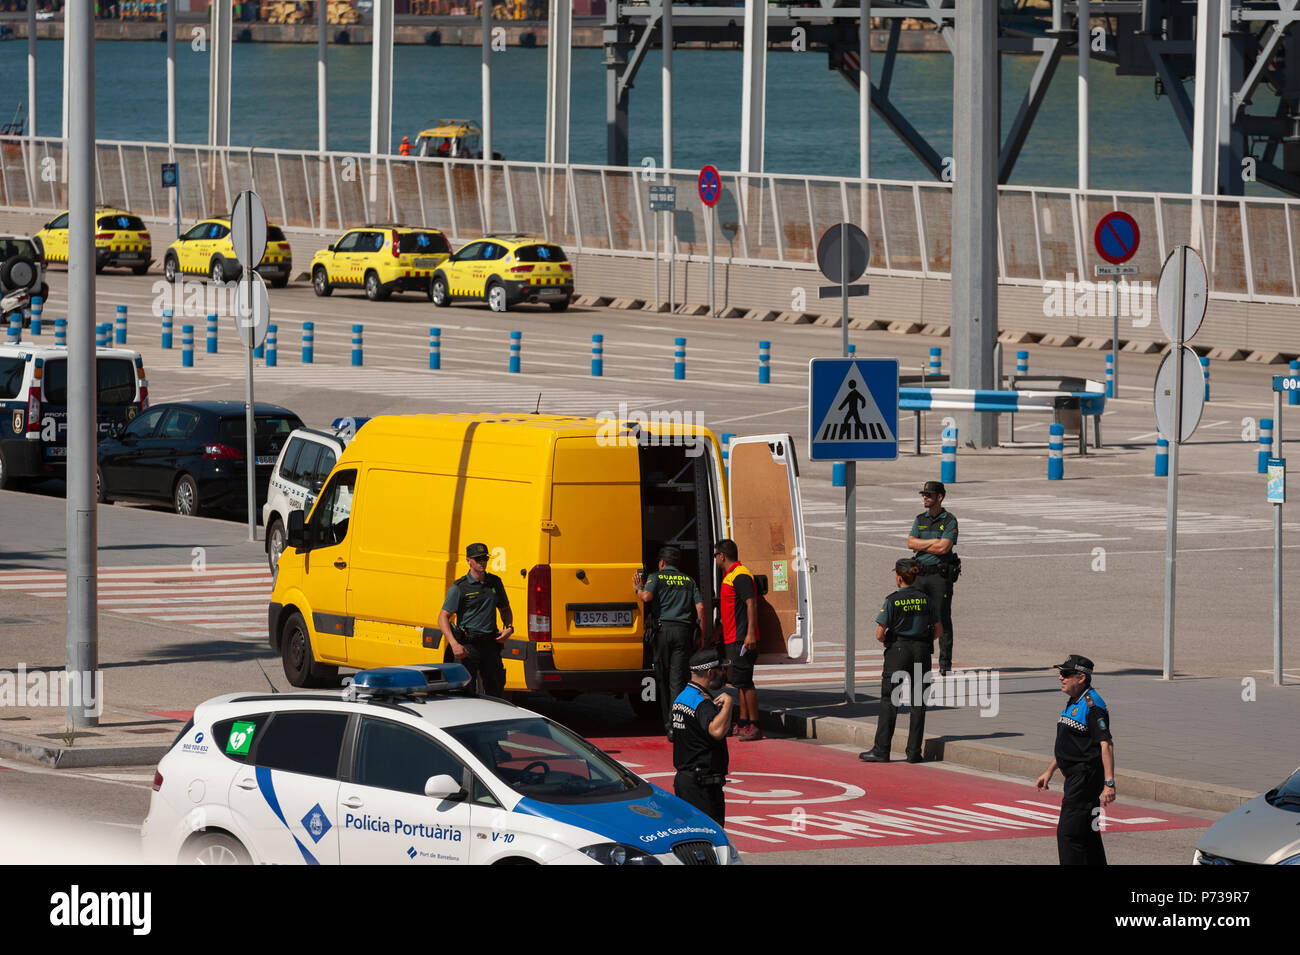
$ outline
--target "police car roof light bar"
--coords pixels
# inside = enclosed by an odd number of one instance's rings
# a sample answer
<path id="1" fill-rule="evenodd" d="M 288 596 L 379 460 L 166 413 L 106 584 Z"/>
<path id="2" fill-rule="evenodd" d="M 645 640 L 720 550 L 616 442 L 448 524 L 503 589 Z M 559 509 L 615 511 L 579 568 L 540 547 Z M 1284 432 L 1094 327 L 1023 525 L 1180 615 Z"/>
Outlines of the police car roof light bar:
<path id="1" fill-rule="evenodd" d="M 467 669 L 461 664 L 449 663 L 434 667 L 408 666 L 385 667 L 358 672 L 348 690 L 355 697 L 386 698 L 403 697 L 459 690 L 471 684 L 472 680 Z"/>

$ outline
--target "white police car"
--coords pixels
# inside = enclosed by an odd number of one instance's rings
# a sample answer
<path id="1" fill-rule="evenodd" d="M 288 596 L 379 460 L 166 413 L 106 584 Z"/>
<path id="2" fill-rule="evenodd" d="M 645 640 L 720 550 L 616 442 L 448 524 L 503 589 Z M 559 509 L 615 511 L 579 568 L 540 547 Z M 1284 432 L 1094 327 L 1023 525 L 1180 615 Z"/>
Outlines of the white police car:
<path id="1" fill-rule="evenodd" d="M 496 699 L 455 694 L 469 684 L 468 670 L 456 663 L 435 667 L 391 667 L 359 672 L 343 694 L 227 694 L 202 703 L 158 766 L 142 838 L 146 857 L 157 863 L 226 864 L 254 863 L 359 864 L 508 864 L 707 865 L 740 863 L 736 849 L 719 825 L 683 801 L 641 779 L 577 735 L 539 715 Z"/>

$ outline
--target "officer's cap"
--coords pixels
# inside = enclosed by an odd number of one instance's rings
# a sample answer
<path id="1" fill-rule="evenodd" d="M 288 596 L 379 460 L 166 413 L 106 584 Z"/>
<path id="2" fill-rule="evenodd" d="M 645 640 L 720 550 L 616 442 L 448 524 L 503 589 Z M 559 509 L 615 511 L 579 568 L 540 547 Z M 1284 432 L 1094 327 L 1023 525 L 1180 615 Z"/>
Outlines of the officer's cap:
<path id="1" fill-rule="evenodd" d="M 677 546 L 669 545 L 665 545 L 658 550 L 658 558 L 666 561 L 671 564 L 675 565 L 681 560 L 681 550 Z"/>
<path id="2" fill-rule="evenodd" d="M 896 561 L 894 568 L 896 574 L 905 575 L 919 568 L 918 562 L 913 558 L 901 558 Z"/>
<path id="3" fill-rule="evenodd" d="M 946 489 L 944 483 L 937 481 L 926 481 L 919 493 L 924 494 L 934 494 L 942 496 L 946 495 Z"/>
<path id="4" fill-rule="evenodd" d="M 1071 670 L 1081 672 L 1091 676 L 1094 671 L 1094 665 L 1092 660 L 1083 656 L 1076 654 L 1072 654 L 1067 657 L 1066 662 L 1053 666 L 1059 670 Z"/>
<path id="5" fill-rule="evenodd" d="M 487 547 L 484 543 L 471 543 L 466 550 L 466 558 L 470 559 L 485 558 L 489 555 L 489 551 Z"/>
<path id="6" fill-rule="evenodd" d="M 701 673 L 714 669 L 721 669 L 723 665 L 719 662 L 717 651 L 711 648 L 707 648 L 696 652 L 690 659 L 689 664 L 691 671 Z"/>

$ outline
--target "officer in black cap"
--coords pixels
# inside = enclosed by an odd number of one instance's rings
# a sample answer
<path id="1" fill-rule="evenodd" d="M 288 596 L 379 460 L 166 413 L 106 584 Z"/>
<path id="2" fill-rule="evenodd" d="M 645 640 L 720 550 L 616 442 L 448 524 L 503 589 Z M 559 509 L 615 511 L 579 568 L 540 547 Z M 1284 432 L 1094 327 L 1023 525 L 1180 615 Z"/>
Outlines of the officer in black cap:
<path id="1" fill-rule="evenodd" d="M 926 510 L 916 516 L 908 537 L 907 546 L 913 551 L 920 568 L 916 588 L 928 595 L 932 610 L 943 628 L 939 638 L 939 668 L 941 675 L 946 675 L 952 667 L 953 635 L 951 604 L 954 584 L 960 572 L 960 561 L 954 551 L 958 537 L 958 521 L 942 504 L 947 490 L 942 482 L 927 480 L 920 492 Z"/>
<path id="2" fill-rule="evenodd" d="M 674 793 L 712 818 L 721 826 L 725 820 L 724 785 L 729 762 L 727 743 L 733 705 L 731 697 L 725 693 L 713 697 L 724 686 L 726 665 L 720 661 L 715 648 L 697 651 L 690 659 L 691 680 L 674 701 L 672 711 L 673 758 L 675 768 Z"/>
<path id="3" fill-rule="evenodd" d="M 909 681 L 911 691 L 908 741 L 906 753 L 907 763 L 921 762 L 926 709 L 924 693 L 929 681 L 933 643 L 939 632 L 927 595 L 914 586 L 919 568 L 916 559 L 904 558 L 895 562 L 894 575 L 899 589 L 887 597 L 877 617 L 876 639 L 885 646 L 880 705 L 873 749 L 858 755 L 866 762 L 886 762 L 890 760 L 891 744 L 904 677 Z"/>
<path id="4" fill-rule="evenodd" d="M 1057 834 L 1060 865 L 1106 865 L 1106 858 L 1100 832 L 1100 808 L 1115 801 L 1114 759 L 1109 714 L 1105 702 L 1091 686 L 1094 665 L 1091 659 L 1072 653 L 1063 664 L 1054 665 L 1059 671 L 1060 688 L 1070 698 L 1058 719 L 1054 759 L 1035 784 L 1039 790 L 1047 790 L 1054 771 L 1059 767 L 1065 778 Z"/>
<path id="5" fill-rule="evenodd" d="M 696 644 L 695 636 L 697 623 L 704 633 L 704 604 L 695 581 L 676 567 L 681 562 L 681 551 L 677 546 L 667 545 L 658 551 L 658 571 L 647 578 L 639 570 L 634 576 L 634 585 L 638 598 L 646 605 L 647 617 L 653 617 L 659 627 L 654 649 L 657 694 L 660 701 L 665 730 L 671 738 L 671 705 L 689 681 L 689 658 Z"/>
<path id="6" fill-rule="evenodd" d="M 501 658 L 501 646 L 513 632 L 513 616 L 502 580 L 497 576 L 486 571 L 490 552 L 484 543 L 472 543 L 465 550 L 470 572 L 454 582 L 449 589 L 441 609 L 438 622 L 446 643 L 445 661 L 462 663 L 469 670 L 471 678 L 481 674 L 485 694 L 499 697 L 504 691 L 506 677 Z M 504 628 L 498 631 L 495 625 L 499 611 Z M 456 626 L 451 623 L 451 615 L 456 616 Z"/>

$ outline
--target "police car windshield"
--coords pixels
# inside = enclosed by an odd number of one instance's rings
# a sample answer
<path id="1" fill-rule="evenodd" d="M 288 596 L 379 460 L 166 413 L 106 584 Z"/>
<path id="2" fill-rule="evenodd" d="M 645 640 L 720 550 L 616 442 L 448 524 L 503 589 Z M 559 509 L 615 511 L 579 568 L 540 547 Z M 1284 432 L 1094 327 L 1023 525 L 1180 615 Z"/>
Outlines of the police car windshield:
<path id="1" fill-rule="evenodd" d="M 1300 771 L 1299 770 L 1277 788 L 1267 793 L 1265 797 L 1268 802 L 1275 807 L 1295 812 L 1300 812 Z"/>
<path id="2" fill-rule="evenodd" d="M 629 798 L 630 793 L 649 794 L 649 786 L 585 741 L 543 718 L 534 717 L 448 727 L 446 731 L 493 771 L 500 780 L 523 796 L 554 803 L 576 803 Z"/>

